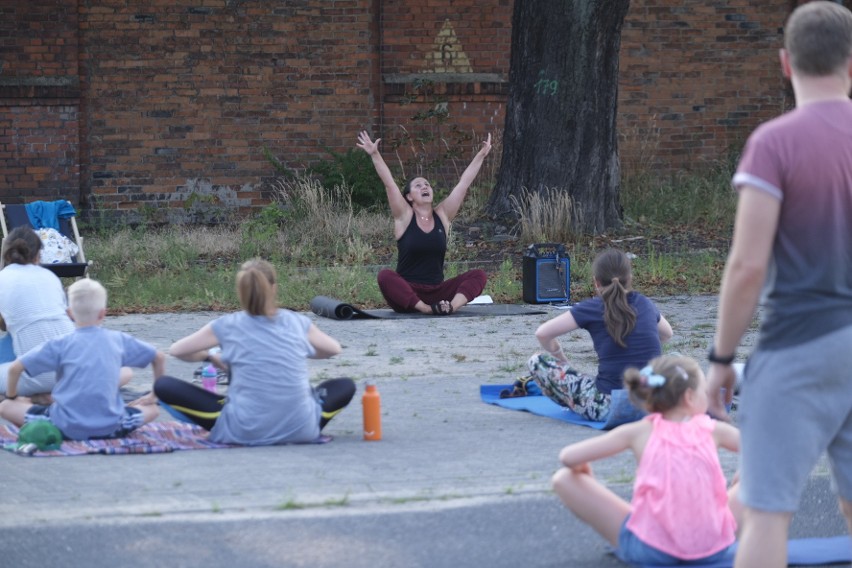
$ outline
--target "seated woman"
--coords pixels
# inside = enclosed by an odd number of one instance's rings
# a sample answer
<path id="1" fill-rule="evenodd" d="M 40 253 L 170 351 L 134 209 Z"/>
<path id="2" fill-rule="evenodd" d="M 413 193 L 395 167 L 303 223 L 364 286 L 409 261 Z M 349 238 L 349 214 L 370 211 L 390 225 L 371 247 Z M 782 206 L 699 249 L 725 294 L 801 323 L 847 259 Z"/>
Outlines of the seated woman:
<path id="1" fill-rule="evenodd" d="M 231 380 L 226 397 L 172 377 L 164 376 L 154 382 L 154 396 L 210 431 L 210 441 L 248 445 L 269 445 L 283 443 L 317 441 L 323 427 L 350 402 L 355 392 L 355 383 L 347 377 L 323 381 L 314 390 L 309 383 L 307 358 L 328 358 L 341 352 L 339 342 L 318 329 L 307 317 L 276 307 L 277 287 L 275 270 L 268 262 L 257 259 L 244 263 L 237 275 L 237 291 L 243 311 L 220 317 L 194 333 L 172 344 L 168 353 L 185 361 L 207 360 L 210 347 L 221 346 L 221 352 L 213 356 L 214 364 L 231 369 Z M 139 400 L 137 404 L 149 404 L 154 398 L 150 395 Z"/>
<path id="2" fill-rule="evenodd" d="M 544 394 L 559 404 L 589 420 L 606 421 L 610 413 L 611 391 L 621 388 L 623 373 L 628 367 L 644 368 L 651 359 L 661 355 L 661 343 L 672 338 L 672 328 L 651 300 L 632 289 L 632 271 L 629 258 L 621 250 L 609 249 L 598 254 L 593 263 L 594 286 L 599 296 L 574 304 L 570 310 L 542 324 L 534 334 L 546 352 L 531 356 L 528 365 L 531 375 Z M 557 338 L 579 328 L 587 330 L 591 336 L 599 362 L 597 377 L 583 374 L 572 368 Z"/>
<path id="3" fill-rule="evenodd" d="M 28 227 L 17 227 L 10 232 L 4 241 L 2 253 L 3 268 L 0 272 L 0 316 L 3 325 L 11 337 L 14 355 L 20 356 L 51 339 L 69 334 L 74 330 L 74 325 L 67 313 L 66 295 L 60 280 L 55 274 L 39 265 L 42 243 L 35 231 Z M 49 394 L 55 385 L 56 377 L 54 372 L 47 372 L 34 376 L 24 373 L 21 377 L 16 391 L 24 397 L 34 397 L 41 402 L 49 402 Z M 0 394 L 6 394 L 8 369 L 12 365 L 10 361 L 0 364 Z"/>
<path id="4" fill-rule="evenodd" d="M 481 270 L 472 270 L 445 281 L 443 269 L 447 245 L 447 237 L 451 223 L 459 211 L 469 188 L 491 148 L 490 134 L 449 195 L 433 208 L 434 191 L 428 181 L 421 177 L 414 178 L 407 183 L 404 190 L 400 191 L 378 149 L 380 138 L 373 142 L 365 130 L 359 134 L 357 146 L 369 155 L 379 176 L 385 187 L 394 222 L 394 237 L 397 243 L 398 255 L 396 272 L 385 268 L 378 275 L 378 284 L 383 296 L 393 310 L 399 312 L 418 312 L 426 314 L 449 315 L 471 301 L 484 290 L 487 275 Z"/>

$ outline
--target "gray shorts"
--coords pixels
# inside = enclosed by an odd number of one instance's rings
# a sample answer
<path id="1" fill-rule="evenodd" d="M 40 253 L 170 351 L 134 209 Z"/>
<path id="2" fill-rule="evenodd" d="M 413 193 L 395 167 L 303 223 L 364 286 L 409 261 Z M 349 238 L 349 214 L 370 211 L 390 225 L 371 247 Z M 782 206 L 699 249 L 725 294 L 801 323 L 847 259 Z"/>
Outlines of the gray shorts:
<path id="1" fill-rule="evenodd" d="M 747 507 L 770 512 L 795 512 L 808 477 L 822 454 L 827 451 L 837 493 L 845 500 L 852 501 L 852 347 L 852 327 L 848 327 L 793 347 L 770 351 L 757 349 L 749 358 L 741 391 L 741 408 L 737 421 L 741 431 L 741 483 L 740 498 Z"/>

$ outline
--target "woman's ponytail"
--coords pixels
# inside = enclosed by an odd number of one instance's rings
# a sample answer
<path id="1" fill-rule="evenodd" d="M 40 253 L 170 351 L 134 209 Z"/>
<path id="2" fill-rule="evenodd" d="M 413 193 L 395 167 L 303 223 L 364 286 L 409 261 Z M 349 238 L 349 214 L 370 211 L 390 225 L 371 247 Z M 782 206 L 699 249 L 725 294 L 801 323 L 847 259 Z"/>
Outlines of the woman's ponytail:
<path id="1" fill-rule="evenodd" d="M 261 315 L 270 316 L 274 315 L 276 309 L 276 277 L 274 268 L 267 261 L 260 259 L 254 259 L 244 263 L 237 275 L 236 284 L 237 292 L 242 308 L 251 315 Z"/>
<path id="2" fill-rule="evenodd" d="M 600 293 L 604 306 L 604 324 L 610 336 L 622 348 L 626 347 L 625 339 L 635 327 L 637 315 L 629 303 L 628 296 L 631 289 L 632 277 L 630 262 L 625 253 L 615 249 L 607 249 L 597 256 L 593 265 L 594 276 L 600 288 Z"/>

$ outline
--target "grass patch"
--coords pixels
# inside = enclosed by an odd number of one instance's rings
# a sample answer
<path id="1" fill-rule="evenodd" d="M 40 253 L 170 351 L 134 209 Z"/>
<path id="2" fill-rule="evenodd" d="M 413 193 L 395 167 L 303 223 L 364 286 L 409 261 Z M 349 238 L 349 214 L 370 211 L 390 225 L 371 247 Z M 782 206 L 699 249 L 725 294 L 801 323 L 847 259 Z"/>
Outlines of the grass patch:
<path id="1" fill-rule="evenodd" d="M 277 184 L 271 204 L 241 219 L 220 214 L 226 221 L 218 226 L 141 224 L 108 228 L 100 222 L 81 229 L 86 239 L 87 257 L 94 261 L 90 274 L 109 289 L 112 313 L 204 310 L 227 311 L 239 309 L 233 284 L 239 264 L 255 256 L 266 258 L 276 267 L 279 277 L 279 305 L 301 311 L 308 310 L 311 297 L 320 294 L 341 298 L 368 308 L 385 306 L 375 281 L 378 270 L 396 262 L 390 213 L 354 207 L 346 186 L 329 189 L 309 178 L 289 178 Z M 717 293 L 732 230 L 736 196 L 729 186 L 730 168 L 723 163 L 700 174 L 671 176 L 662 180 L 640 172 L 623 181 L 620 199 L 625 211 L 623 228 L 606 235 L 588 236 L 574 234 L 571 201 L 553 190 L 541 196 L 529 196 L 525 205 L 519 204 L 520 221 L 508 229 L 520 238 L 505 240 L 489 239 L 495 223 L 467 204 L 458 224 L 480 225 L 474 240 L 458 229 L 450 232 L 446 278 L 478 266 L 488 272 L 487 294 L 500 303 L 522 303 L 522 252 L 529 242 L 562 242 L 571 260 L 571 298 L 575 301 L 592 296 L 591 262 L 598 251 L 613 245 L 634 254 L 634 287 L 647 295 Z M 476 188 L 479 203 L 485 202 L 482 188 Z"/>

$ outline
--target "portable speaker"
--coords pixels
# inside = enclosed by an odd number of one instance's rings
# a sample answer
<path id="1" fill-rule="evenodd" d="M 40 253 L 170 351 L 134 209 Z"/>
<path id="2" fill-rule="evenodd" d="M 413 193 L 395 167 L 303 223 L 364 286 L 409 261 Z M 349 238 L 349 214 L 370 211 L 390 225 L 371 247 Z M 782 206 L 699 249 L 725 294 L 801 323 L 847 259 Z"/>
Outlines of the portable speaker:
<path id="1" fill-rule="evenodd" d="M 522 267 L 523 281 L 523 302 L 535 304 L 554 302 L 568 302 L 570 295 L 570 259 L 564 252 L 564 245 L 551 243 L 530 245 L 524 255 Z"/>

